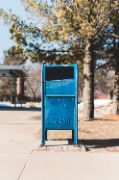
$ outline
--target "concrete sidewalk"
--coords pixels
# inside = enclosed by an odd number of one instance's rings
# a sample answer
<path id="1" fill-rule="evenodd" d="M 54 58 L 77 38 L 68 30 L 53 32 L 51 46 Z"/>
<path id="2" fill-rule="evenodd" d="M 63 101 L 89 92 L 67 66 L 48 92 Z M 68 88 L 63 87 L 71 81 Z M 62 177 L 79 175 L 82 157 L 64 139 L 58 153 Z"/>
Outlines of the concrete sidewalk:
<path id="1" fill-rule="evenodd" d="M 81 179 L 82 180 L 107 180 L 105 179 L 112 180 L 118 180 L 119 178 L 119 155 L 115 154 L 95 154 L 76 152 L 70 153 L 63 152 L 65 153 L 51 152 L 41 152 L 37 154 L 33 154 L 30 158 L 24 171 L 20 179 L 23 180 L 34 180 L 32 179 L 39 180 L 41 179 L 46 180 L 73 180 L 73 179 L 77 180 Z"/>
<path id="2" fill-rule="evenodd" d="M 33 153 L 32 155 L 18 154 L 10 154 L 12 153 L 4 154 L 0 154 L 0 179 L 3 180 L 43 180 L 73 180 L 73 179 L 77 180 L 81 179 L 82 180 L 108 180 L 118 180 L 119 178 L 119 155 L 117 154 L 111 153 L 107 154 L 97 153 L 93 153 L 71 152 L 65 153 L 67 152 L 41 152 L 37 153 Z"/>
<path id="3" fill-rule="evenodd" d="M 0 180 L 74 180 L 72 179 L 79 180 L 119 180 L 119 153 L 100 153 L 78 152 L 62 152 L 38 151 L 34 150 L 34 145 L 36 142 L 36 135 L 39 130 L 39 120 L 34 118 L 39 115 L 39 112 L 21 112 L 0 111 L 0 171 Z"/>

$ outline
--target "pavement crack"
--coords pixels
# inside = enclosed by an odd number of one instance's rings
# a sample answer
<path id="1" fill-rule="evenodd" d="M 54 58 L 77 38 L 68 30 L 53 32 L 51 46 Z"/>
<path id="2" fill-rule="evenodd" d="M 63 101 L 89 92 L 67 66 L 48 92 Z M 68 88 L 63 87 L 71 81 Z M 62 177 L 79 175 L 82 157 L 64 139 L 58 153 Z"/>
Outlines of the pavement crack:
<path id="1" fill-rule="evenodd" d="M 18 180 L 20 180 L 21 176 L 22 176 L 25 169 L 27 165 L 30 160 L 31 155 L 32 155 L 34 150 L 32 149 L 27 160 L 26 161 L 17 179 Z"/>
<path id="2" fill-rule="evenodd" d="M 17 179 L 18 180 L 20 180 L 21 177 L 29 161 L 29 157 L 26 162 L 25 163 L 25 164 L 22 169 Z"/>

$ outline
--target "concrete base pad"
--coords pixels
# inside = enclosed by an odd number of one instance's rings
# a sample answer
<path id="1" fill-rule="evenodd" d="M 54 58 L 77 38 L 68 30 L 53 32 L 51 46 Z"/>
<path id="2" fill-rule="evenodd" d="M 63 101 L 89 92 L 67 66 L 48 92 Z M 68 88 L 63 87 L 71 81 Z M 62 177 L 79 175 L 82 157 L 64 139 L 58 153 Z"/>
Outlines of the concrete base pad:
<path id="1" fill-rule="evenodd" d="M 58 151 L 62 152 L 67 151 L 85 151 L 85 149 L 84 145 L 80 142 L 81 143 L 76 146 L 71 143 L 69 142 L 71 141 L 65 140 L 64 141 L 62 140 L 57 141 L 59 140 L 49 140 L 51 141 L 46 141 L 45 145 L 42 146 L 41 144 L 40 147 L 38 143 L 37 146 L 33 149 L 36 151 Z"/>

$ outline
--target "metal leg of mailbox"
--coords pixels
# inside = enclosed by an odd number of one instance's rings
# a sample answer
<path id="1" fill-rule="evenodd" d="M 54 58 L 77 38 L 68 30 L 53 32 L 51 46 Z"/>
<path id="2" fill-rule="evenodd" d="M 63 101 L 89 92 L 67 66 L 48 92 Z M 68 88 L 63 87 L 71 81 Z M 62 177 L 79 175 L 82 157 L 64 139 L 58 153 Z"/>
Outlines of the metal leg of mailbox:
<path id="1" fill-rule="evenodd" d="M 77 147 L 78 143 L 78 120 L 77 107 L 76 110 L 76 117 L 74 118 L 76 118 L 74 130 L 74 145 L 76 145 Z"/>
<path id="2" fill-rule="evenodd" d="M 46 132 L 44 125 L 44 114 L 42 110 L 42 130 L 41 134 L 42 132 L 41 140 L 41 144 L 42 146 L 45 145 L 45 130 Z"/>
<path id="3" fill-rule="evenodd" d="M 78 143 L 78 134 L 77 130 L 74 130 L 74 137 L 73 142 L 74 140 L 74 145 L 76 145 L 77 147 Z"/>
<path id="4" fill-rule="evenodd" d="M 47 140 L 47 130 L 45 130 L 45 140 Z"/>
<path id="5" fill-rule="evenodd" d="M 74 130 L 72 130 L 72 142 L 74 142 Z"/>
<path id="6" fill-rule="evenodd" d="M 42 131 L 42 135 L 41 144 L 42 146 L 45 145 L 45 131 L 43 127 Z"/>
<path id="7" fill-rule="evenodd" d="M 42 146 L 45 145 L 45 133 L 44 120 L 44 114 L 42 110 L 42 130 L 41 134 L 42 132 L 41 140 L 41 144 Z"/>

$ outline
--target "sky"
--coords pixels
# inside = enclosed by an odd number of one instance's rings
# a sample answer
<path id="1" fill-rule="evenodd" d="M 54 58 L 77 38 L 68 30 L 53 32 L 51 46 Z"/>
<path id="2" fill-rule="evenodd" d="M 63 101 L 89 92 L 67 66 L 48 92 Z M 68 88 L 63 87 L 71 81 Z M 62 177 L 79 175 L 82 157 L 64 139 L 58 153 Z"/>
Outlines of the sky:
<path id="1" fill-rule="evenodd" d="M 6 11 L 12 10 L 12 12 L 19 16 L 23 19 L 28 19 L 26 20 L 32 22 L 32 20 L 33 20 L 34 23 L 34 19 L 31 20 L 30 18 L 29 20 L 28 14 L 25 12 L 23 4 L 22 5 L 21 0 L 0 0 L 0 8 L 2 8 Z M 13 44 L 14 46 L 14 42 L 11 38 L 10 40 L 10 32 L 9 34 L 8 26 L 3 24 L 3 23 L 0 18 L 0 64 L 4 63 L 3 62 L 4 53 L 3 53 L 4 51 L 9 49 Z M 55 48 L 60 49 L 60 46 L 62 46 L 62 44 L 54 43 L 52 44 L 51 42 L 51 48 Z M 48 42 L 48 46 L 46 43 L 46 47 L 50 48 Z M 66 48 L 67 50 L 67 46 L 66 44 Z M 41 18 L 40 21 L 41 23 Z M 36 19 L 35 20 L 36 22 Z M 65 49 L 65 46 L 64 47 Z"/>
<path id="2" fill-rule="evenodd" d="M 8 28 L 5 24 L 4 26 L 1 20 L 0 21 L 0 63 L 3 63 L 3 51 L 7 50 L 8 49 L 14 44 L 13 40 L 10 39 L 10 32 L 9 34 Z M 7 11 L 10 9 L 12 10 L 12 12 L 18 15 L 24 19 L 27 17 L 25 12 L 24 9 L 24 8 L 20 0 L 0 0 L 0 8 L 2 8 Z"/>

